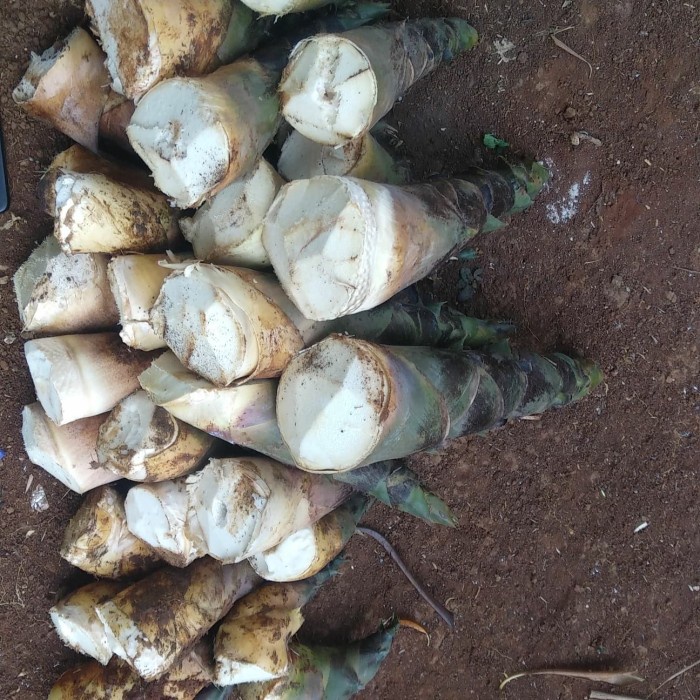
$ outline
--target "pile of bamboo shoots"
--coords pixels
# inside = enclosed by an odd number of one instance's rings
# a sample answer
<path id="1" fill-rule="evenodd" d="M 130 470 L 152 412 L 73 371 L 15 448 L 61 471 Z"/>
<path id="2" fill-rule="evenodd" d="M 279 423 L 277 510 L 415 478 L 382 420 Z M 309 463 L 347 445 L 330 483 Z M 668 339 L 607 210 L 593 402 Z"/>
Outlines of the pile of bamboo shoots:
<path id="1" fill-rule="evenodd" d="M 471 318 L 445 304 L 430 301 L 415 285 L 480 233 L 492 230 L 531 205 L 549 178 L 544 166 L 515 156 L 428 182 L 415 182 L 380 121 L 415 82 L 477 44 L 476 30 L 459 18 L 386 22 L 387 5 L 368 3 L 326 8 L 327 0 L 85 0 L 92 32 L 80 28 L 33 60 L 12 96 L 27 112 L 52 124 L 77 142 L 52 161 L 39 183 L 39 203 L 54 222 L 52 232 L 13 276 L 19 312 L 26 333 L 25 355 L 38 400 L 23 411 L 23 438 L 30 459 L 84 499 L 66 529 L 60 556 L 97 579 L 60 600 L 49 612 L 62 641 L 91 660 L 60 676 L 49 698 L 193 698 L 205 687 L 240 685 L 243 698 L 348 698 L 371 680 L 390 648 L 396 624 L 345 648 L 309 647 L 292 640 L 302 623 L 301 608 L 337 569 L 339 556 L 368 508 L 377 500 L 435 524 L 457 526 L 450 510 L 403 460 L 413 454 L 581 399 L 602 379 L 594 363 L 558 353 L 539 355 L 510 348 L 510 324 Z"/>

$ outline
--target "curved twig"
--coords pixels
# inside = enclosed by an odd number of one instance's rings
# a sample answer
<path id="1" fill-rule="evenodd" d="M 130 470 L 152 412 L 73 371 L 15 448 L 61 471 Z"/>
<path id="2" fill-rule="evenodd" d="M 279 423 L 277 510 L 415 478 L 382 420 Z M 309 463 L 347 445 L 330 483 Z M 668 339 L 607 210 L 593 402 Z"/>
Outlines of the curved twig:
<path id="1" fill-rule="evenodd" d="M 426 590 L 415 578 L 408 569 L 391 544 L 381 534 L 374 530 L 366 527 L 358 526 L 357 531 L 374 539 L 383 547 L 417 591 L 451 629 L 454 629 L 454 615 L 441 604 L 432 598 Z"/>

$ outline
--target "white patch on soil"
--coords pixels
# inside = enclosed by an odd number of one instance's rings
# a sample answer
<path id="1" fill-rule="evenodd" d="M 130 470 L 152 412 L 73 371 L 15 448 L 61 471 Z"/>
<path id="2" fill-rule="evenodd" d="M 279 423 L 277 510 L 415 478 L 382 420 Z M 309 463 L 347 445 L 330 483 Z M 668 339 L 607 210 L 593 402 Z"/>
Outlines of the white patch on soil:
<path id="1" fill-rule="evenodd" d="M 581 183 L 577 182 L 571 185 L 568 191 L 564 196 L 560 197 L 558 201 L 549 203 L 546 206 L 547 217 L 551 223 L 557 224 L 566 223 L 572 220 L 574 216 L 578 213 L 579 200 L 582 192 L 589 184 L 591 180 L 590 172 L 587 172 L 584 177 Z"/>

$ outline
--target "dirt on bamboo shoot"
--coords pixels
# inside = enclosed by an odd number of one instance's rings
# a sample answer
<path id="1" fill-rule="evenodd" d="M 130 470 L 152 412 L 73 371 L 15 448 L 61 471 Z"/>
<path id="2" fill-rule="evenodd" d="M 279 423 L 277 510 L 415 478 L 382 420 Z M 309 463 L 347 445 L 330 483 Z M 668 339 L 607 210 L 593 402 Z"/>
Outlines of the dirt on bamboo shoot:
<path id="1" fill-rule="evenodd" d="M 296 633 L 303 621 L 301 608 L 314 598 L 322 585 L 338 571 L 340 562 L 336 560 L 317 575 L 298 582 L 263 585 L 239 600 L 223 620 L 218 628 L 214 644 L 214 655 L 216 667 L 215 684 L 222 686 L 269 680 L 283 676 L 290 670 L 288 647 L 290 637 Z"/>
<path id="2" fill-rule="evenodd" d="M 127 527 L 123 496 L 111 486 L 102 486 L 87 495 L 66 528 L 60 552 L 62 558 L 78 568 L 95 576 L 114 579 L 143 573 L 159 565 L 159 559 L 154 551 L 143 541 L 134 536 Z"/>
<path id="3" fill-rule="evenodd" d="M 104 624 L 114 653 L 126 661 L 144 680 L 153 680 L 170 669 L 182 654 L 209 631 L 214 624 L 227 614 L 236 600 L 249 592 L 260 580 L 247 563 L 225 565 L 205 557 L 184 569 L 164 568 L 130 586 L 97 608 L 97 614 Z"/>
<path id="4" fill-rule="evenodd" d="M 149 683 L 140 678 L 124 661 L 113 657 L 107 666 L 103 666 L 96 662 L 84 663 L 66 672 L 56 681 L 49 694 L 48 700 L 143 700 L 195 700 L 201 690 L 213 681 L 213 669 L 209 640 L 202 640 L 171 667 L 161 678 Z"/>
<path id="5" fill-rule="evenodd" d="M 97 460 L 100 465 L 132 481 L 161 481 L 185 475 L 194 470 L 206 457 L 214 445 L 215 438 L 179 420 L 149 400 L 146 392 L 139 390 L 120 401 L 111 412 L 101 426 L 97 438 Z"/>

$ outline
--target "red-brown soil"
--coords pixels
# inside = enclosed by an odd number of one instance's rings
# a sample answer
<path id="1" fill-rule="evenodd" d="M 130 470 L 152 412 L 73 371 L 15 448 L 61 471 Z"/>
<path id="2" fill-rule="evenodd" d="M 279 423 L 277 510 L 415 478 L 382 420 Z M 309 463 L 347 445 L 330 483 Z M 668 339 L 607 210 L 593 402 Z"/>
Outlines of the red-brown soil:
<path id="1" fill-rule="evenodd" d="M 585 681 L 539 677 L 514 681 L 499 695 L 502 674 L 544 667 L 635 668 L 648 683 L 617 692 L 643 698 L 668 676 L 700 658 L 700 508 L 698 504 L 700 413 L 700 248 L 698 195 L 700 78 L 700 7 L 695 2 L 562 0 L 460 3 L 401 0 L 395 10 L 404 16 L 455 14 L 469 18 L 483 37 L 478 48 L 417 85 L 392 115 L 406 150 L 424 174 L 455 171 L 481 150 L 481 136 L 488 131 L 551 163 L 555 176 L 536 206 L 504 230 L 475 240 L 484 283 L 470 312 L 515 320 L 520 344 L 535 349 L 571 348 L 598 360 L 606 373 L 606 383 L 582 403 L 489 435 L 455 441 L 439 453 L 414 459 L 429 485 L 446 499 L 461 521 L 458 530 L 437 529 L 377 506 L 366 520 L 394 543 L 413 571 L 456 614 L 457 628 L 451 633 L 428 608 L 373 541 L 356 536 L 349 548 L 350 566 L 308 607 L 307 639 L 342 640 L 368 633 L 393 613 L 416 620 L 431 632 L 430 642 L 412 630 L 401 630 L 389 659 L 362 697 L 387 700 L 415 698 L 552 700 L 583 699 L 594 685 Z M 46 610 L 79 580 L 57 553 L 64 525 L 80 499 L 28 462 L 20 437 L 20 407 L 34 398 L 23 359 L 19 325 L 9 277 L 51 226 L 38 209 L 34 191 L 42 169 L 68 141 L 19 112 L 9 96 L 27 64 L 30 50 L 41 51 L 82 19 L 80 3 L 69 0 L 3 0 L 0 10 L 0 111 L 9 164 L 13 216 L 0 215 L 0 289 L 1 447 L 8 454 L 0 464 L 0 697 L 30 699 L 45 697 L 53 680 L 75 660 L 52 631 Z M 700 698 L 700 666 L 655 693 L 656 700 Z M 460 262 L 452 262 L 436 273 L 435 290 L 445 298 L 454 299 Z M 28 501 L 37 483 L 45 487 L 50 509 L 34 512 Z M 549 31 L 571 26 L 557 37 L 589 61 L 593 70 L 554 44 Z M 515 46 L 500 63 L 493 42 L 503 38 Z M 602 142 L 570 143 L 575 131 L 584 131 Z"/>

